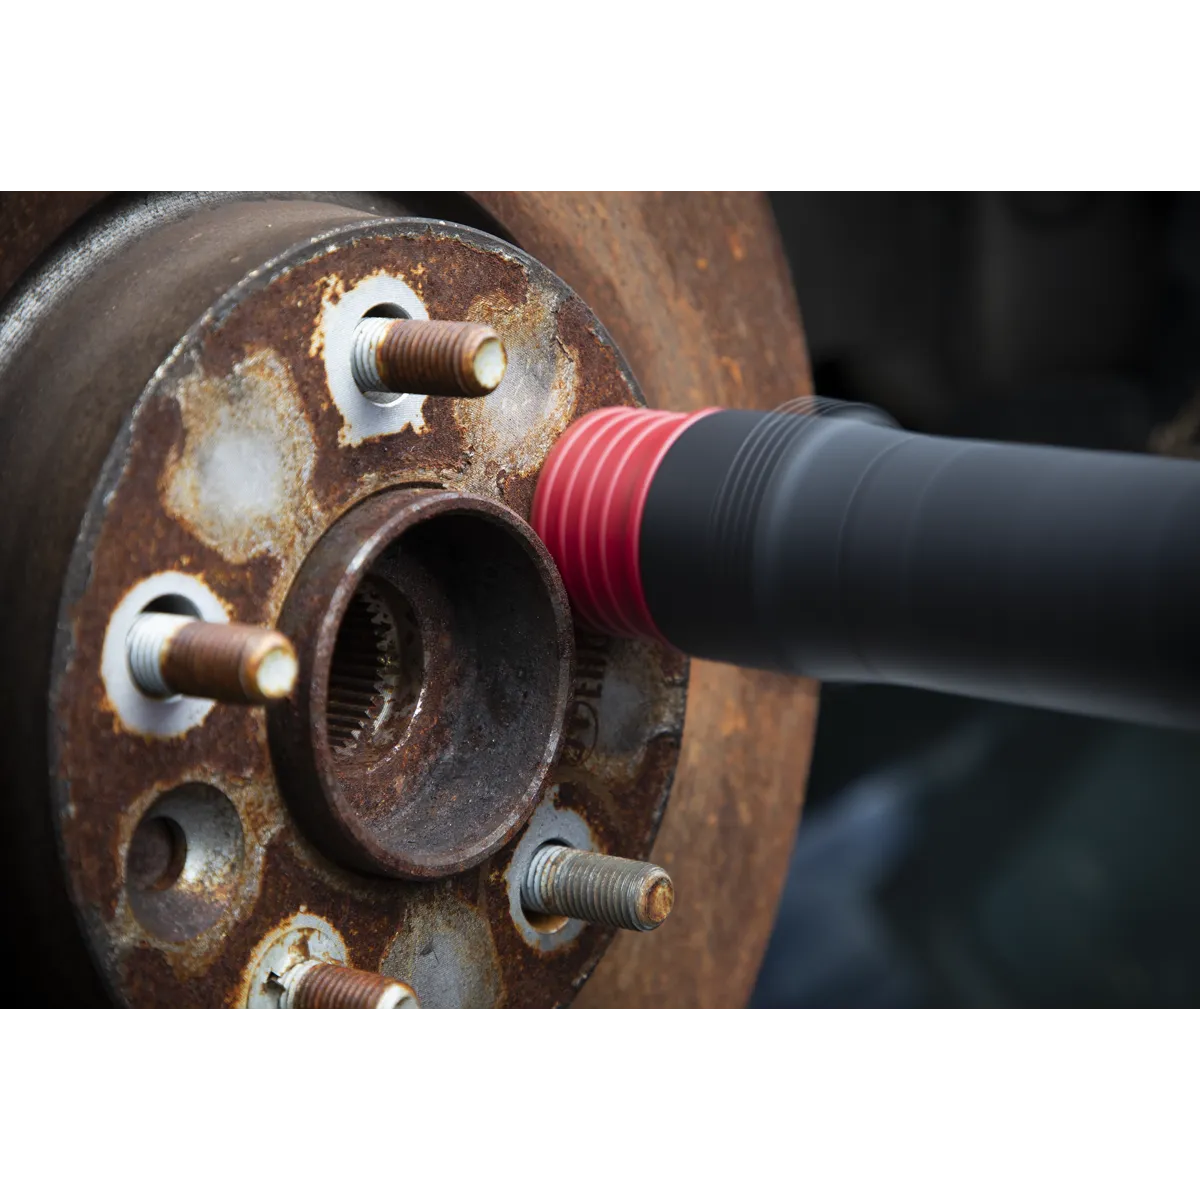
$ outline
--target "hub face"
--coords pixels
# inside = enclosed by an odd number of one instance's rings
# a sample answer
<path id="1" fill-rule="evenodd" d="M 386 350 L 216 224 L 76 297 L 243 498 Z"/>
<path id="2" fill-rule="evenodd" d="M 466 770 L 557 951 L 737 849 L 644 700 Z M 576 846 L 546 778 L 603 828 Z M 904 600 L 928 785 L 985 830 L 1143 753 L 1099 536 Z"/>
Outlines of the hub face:
<path id="1" fill-rule="evenodd" d="M 549 1005 L 567 1002 L 603 953 L 612 933 L 582 925 L 544 945 L 513 920 L 510 866 L 527 818 L 582 828 L 589 848 L 636 859 L 649 854 L 678 756 L 686 688 L 686 659 L 670 650 L 568 632 L 560 586 L 525 521 L 544 455 L 570 421 L 598 406 L 642 403 L 622 357 L 584 304 L 556 277 L 512 246 L 463 227 L 405 217 L 381 219 L 331 205 L 274 200 L 201 211 L 146 234 L 138 244 L 145 311 L 129 314 L 104 298 L 129 295 L 125 269 L 99 269 L 22 352 L 40 364 L 38 421 L 61 427 L 90 404 L 100 413 L 87 432 L 105 443 L 84 502 L 60 517 L 64 571 L 50 679 L 50 793 L 66 884 L 92 959 L 114 999 L 137 1005 L 245 1005 L 252 994 L 256 948 L 308 919 L 342 942 L 347 965 L 413 979 L 424 1003 Z M 268 718 L 262 709 L 204 705 L 157 726 L 131 728 L 106 690 L 102 653 L 112 616 L 146 580 L 187 578 L 234 621 L 287 628 L 302 645 L 301 705 Z M 485 400 L 363 395 L 350 377 L 349 338 L 362 315 L 482 321 L 502 334 L 510 363 L 504 382 Z M 371 550 L 354 564 L 342 554 L 333 588 L 315 585 L 325 553 L 356 520 Z M 98 344 L 111 367 L 100 390 L 82 360 Z M 367 689 L 358 708 L 331 705 L 333 686 Z M 145 345 L 175 346 L 146 384 Z M 365 634 L 372 664 L 343 649 Z"/>
<path id="2" fill-rule="evenodd" d="M 350 868 L 401 878 L 432 878 L 460 873 L 497 851 L 530 816 L 559 747 L 571 685 L 572 629 L 566 596 L 548 553 L 526 524 L 498 502 L 438 489 L 397 489 L 370 497 L 335 524 L 310 553 L 284 605 L 279 626 L 298 647 L 306 686 L 267 715 L 276 770 L 292 810 L 317 843 Z"/>

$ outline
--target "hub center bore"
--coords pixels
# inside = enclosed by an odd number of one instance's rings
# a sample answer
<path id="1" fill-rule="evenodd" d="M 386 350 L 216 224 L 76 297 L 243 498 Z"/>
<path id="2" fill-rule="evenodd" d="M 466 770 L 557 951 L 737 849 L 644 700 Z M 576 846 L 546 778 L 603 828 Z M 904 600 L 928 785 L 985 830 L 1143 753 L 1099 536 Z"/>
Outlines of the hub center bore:
<path id="1" fill-rule="evenodd" d="M 314 842 L 339 862 L 355 869 L 401 878 L 430 878 L 464 871 L 498 850 L 528 818 L 557 754 L 570 693 L 573 637 L 567 597 L 549 555 L 525 522 L 499 503 L 446 490 L 398 489 L 370 497 L 334 524 L 309 554 L 284 604 L 278 627 L 295 642 L 301 665 L 301 678 L 291 700 L 271 710 L 269 726 L 272 753 L 287 802 Z"/>

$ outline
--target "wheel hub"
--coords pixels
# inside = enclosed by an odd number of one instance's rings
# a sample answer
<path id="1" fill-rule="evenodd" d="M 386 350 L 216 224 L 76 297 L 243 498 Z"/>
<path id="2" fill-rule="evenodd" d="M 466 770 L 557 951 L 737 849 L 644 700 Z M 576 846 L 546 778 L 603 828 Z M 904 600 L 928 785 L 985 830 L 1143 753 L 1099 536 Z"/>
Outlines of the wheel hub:
<path id="1" fill-rule="evenodd" d="M 680 746 L 687 660 L 668 650 L 573 633 L 557 575 L 525 521 L 544 455 L 571 419 L 602 405 L 642 403 L 627 366 L 592 314 L 560 280 L 514 247 L 466 227 L 306 201 L 266 201 L 202 208 L 143 233 L 126 253 L 73 280 L 0 365 L 4 392 L 24 401 L 5 408 L 5 437 L 18 451 L 6 485 L 11 511 L 27 510 L 36 479 L 57 481 L 38 523 L 4 544 L 5 570 L 32 560 L 20 616 L 30 631 L 29 654 L 16 665 L 14 688 L 44 693 L 49 659 L 51 711 L 21 717 L 32 756 L 18 777 L 22 805 L 48 803 L 36 745 L 49 745 L 49 803 L 62 857 L 29 865 L 62 880 L 91 962 L 112 997 L 129 1004 L 244 1004 L 255 993 L 261 947 L 310 920 L 346 965 L 412 980 L 424 1003 L 547 1005 L 568 1001 L 604 951 L 612 931 L 574 921 L 544 935 L 522 918 L 513 855 L 531 856 L 521 828 L 568 829 L 575 848 L 644 859 L 657 831 Z M 151 699 L 149 726 L 105 672 L 105 643 L 126 608 L 202 603 L 223 620 L 280 628 L 297 644 L 302 672 L 291 702 L 273 709 Z M 509 370 L 493 395 L 479 399 L 362 392 L 352 370 L 353 333 L 364 316 L 484 322 L 504 338 Z"/>

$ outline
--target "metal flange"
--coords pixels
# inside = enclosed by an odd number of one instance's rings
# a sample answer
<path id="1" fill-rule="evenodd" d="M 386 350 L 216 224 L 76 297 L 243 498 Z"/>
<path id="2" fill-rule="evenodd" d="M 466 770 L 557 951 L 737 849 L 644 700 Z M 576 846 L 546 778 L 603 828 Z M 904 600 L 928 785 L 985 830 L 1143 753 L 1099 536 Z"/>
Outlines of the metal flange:
<path id="1" fill-rule="evenodd" d="M 514 247 L 466 228 L 303 201 L 236 202 L 196 210 L 143 231 L 124 252 L 70 283 L 0 366 L 7 511 L 39 516 L 0 543 L 0 563 L 11 580 L 20 562 L 25 586 L 10 608 L 24 644 L 14 652 L 13 691 L 28 698 L 50 694 L 49 712 L 35 701 L 12 720 L 29 751 L 14 774 L 17 803 L 32 826 L 47 805 L 60 850 L 30 856 L 27 884 L 56 939 L 65 987 L 82 997 L 94 972 L 111 997 L 127 1004 L 245 1004 L 254 949 L 302 913 L 329 923 L 345 943 L 347 965 L 410 981 L 424 1004 L 553 1004 L 568 1001 L 603 952 L 612 932 L 578 924 L 549 951 L 527 937 L 512 916 L 511 841 L 478 864 L 434 882 L 381 878 L 352 865 L 297 821 L 271 759 L 264 711 L 253 707 L 146 699 L 146 704 L 186 704 L 159 727 L 128 720 L 107 686 L 102 660 L 110 624 L 134 592 L 141 607 L 217 603 L 204 617 L 275 628 L 311 550 L 358 505 L 389 489 L 414 487 L 470 498 L 526 518 L 537 473 L 553 440 L 573 418 L 597 406 L 642 402 L 626 365 L 592 314 L 561 281 Z M 669 651 L 578 636 L 573 687 L 550 705 L 561 718 L 562 754 L 532 798 L 540 811 L 569 813 L 587 832 L 583 848 L 643 859 L 653 843 L 680 747 L 687 661 Z M 492 395 L 475 399 L 361 392 L 350 365 L 357 323 L 371 315 L 484 323 L 504 338 L 509 370 Z M 130 848 L 162 845 L 162 871 L 134 855 Z M 80 922 L 84 955 L 69 947 L 71 921 Z"/>

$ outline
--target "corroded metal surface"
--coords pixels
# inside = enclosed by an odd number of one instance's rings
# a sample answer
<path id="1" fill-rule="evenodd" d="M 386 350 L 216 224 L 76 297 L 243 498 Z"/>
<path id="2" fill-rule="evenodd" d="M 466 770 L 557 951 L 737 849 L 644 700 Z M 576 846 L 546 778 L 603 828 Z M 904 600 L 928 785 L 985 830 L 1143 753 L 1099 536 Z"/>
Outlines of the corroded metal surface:
<path id="1" fill-rule="evenodd" d="M 595 406 L 639 403 L 634 383 L 613 345 L 581 302 L 535 262 L 497 240 L 454 227 L 417 220 L 358 221 L 330 213 L 330 232 L 311 235 L 260 269 L 253 228 L 246 232 L 245 275 L 194 324 L 130 410 L 80 523 L 58 627 L 52 753 L 55 813 L 73 901 L 112 996 L 131 1004 L 240 1004 L 248 995 L 247 971 L 258 946 L 303 911 L 328 924 L 344 942 L 346 965 L 412 980 L 424 1002 L 546 1005 L 567 1001 L 587 976 L 612 934 L 587 927 L 549 952 L 529 943 L 511 919 L 507 871 L 512 845 L 470 870 L 433 883 L 382 879 L 335 864 L 297 826 L 276 782 L 263 710 L 217 705 L 169 736 L 127 727 L 106 692 L 101 660 L 107 624 L 129 591 L 157 572 L 189 576 L 218 598 L 231 621 L 274 626 L 305 558 L 329 527 L 372 494 L 394 487 L 442 488 L 504 504 L 525 518 L 543 456 L 566 423 Z M 680 749 L 687 662 L 670 651 L 583 640 L 561 755 L 540 805 L 576 815 L 596 849 L 637 859 L 649 852 Z M 428 318 L 488 323 L 504 337 L 510 366 L 503 382 L 487 401 L 408 396 L 392 407 L 360 407 L 341 382 L 340 305 L 377 296 L 412 296 Z M 236 815 L 240 841 L 200 919 L 185 926 L 139 919 L 146 895 L 171 896 L 171 884 L 131 901 L 128 852 L 135 832 L 164 794 L 197 787 L 222 798 Z"/>
<path id="2" fill-rule="evenodd" d="M 576 918 L 591 923 L 644 932 L 657 928 L 669 915 L 673 904 L 673 885 L 665 871 L 651 863 L 622 859 L 551 843 L 540 848 L 535 854 L 522 883 L 522 896 L 527 914 Z"/>
<path id="3" fill-rule="evenodd" d="M 418 1007 L 418 1001 L 412 990 L 398 981 L 378 974 L 317 961 L 305 963 L 293 969 L 286 985 L 281 1007 L 297 1009 L 412 1009 Z"/>
<path id="4" fill-rule="evenodd" d="M 651 407 L 685 411 L 709 406 L 769 409 L 812 388 L 797 303 L 766 198 L 754 193 L 592 193 L 479 193 L 475 196 L 524 248 L 555 271 L 592 307 L 629 360 Z M 679 899 L 669 920 L 651 936 L 622 932 L 577 1001 L 584 1005 L 723 1006 L 746 1003 L 772 927 L 800 812 L 816 722 L 816 683 L 694 661 L 689 689 L 687 727 L 671 804 L 653 855 L 675 881 Z M 577 735 L 587 739 L 589 710 L 578 708 Z"/>
<path id="5" fill-rule="evenodd" d="M 294 685 L 297 669 L 296 650 L 282 633 L 257 627 L 220 622 L 209 623 L 187 614 L 150 612 L 139 615 L 126 637 L 129 670 L 141 692 L 158 699 L 176 696 L 204 697 L 229 703 L 266 703 L 287 697 Z"/>
<path id="6" fill-rule="evenodd" d="M 268 718 L 273 755 L 284 796 L 316 845 L 348 867 L 374 874 L 417 879 L 457 874 L 494 853 L 528 820 L 559 749 L 571 683 L 573 636 L 568 600 L 548 553 L 525 523 L 498 502 L 449 490 L 400 487 L 369 497 L 333 526 L 310 553 L 288 595 L 279 622 L 300 650 L 301 682 L 291 700 L 273 709 Z M 372 610 L 348 628 L 356 603 Z"/>
<path id="7" fill-rule="evenodd" d="M 354 339 L 354 377 L 363 392 L 403 393 L 408 392 L 431 392 L 461 397 L 481 397 L 491 393 L 503 378 L 506 363 L 502 344 L 494 331 L 484 325 L 459 322 L 402 320 L 385 318 L 369 318 L 360 323 Z"/>

